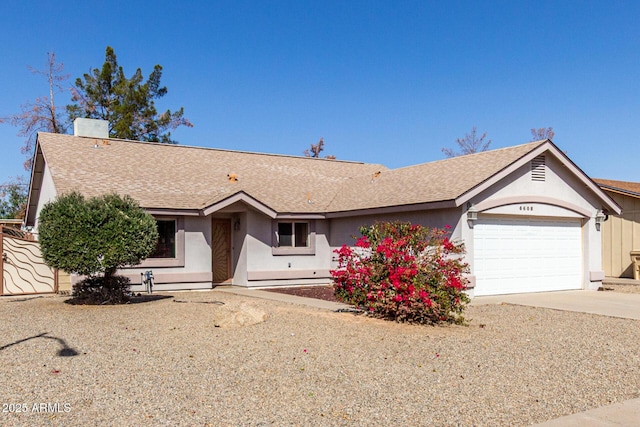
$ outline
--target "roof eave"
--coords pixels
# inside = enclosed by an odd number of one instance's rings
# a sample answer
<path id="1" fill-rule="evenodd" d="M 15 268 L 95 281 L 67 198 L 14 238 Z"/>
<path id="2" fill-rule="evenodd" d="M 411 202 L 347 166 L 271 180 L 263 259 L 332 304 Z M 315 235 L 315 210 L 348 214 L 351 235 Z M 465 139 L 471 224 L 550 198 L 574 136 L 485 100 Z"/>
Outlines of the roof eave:
<path id="1" fill-rule="evenodd" d="M 519 168 L 527 162 L 548 150 L 551 140 L 547 140 L 542 143 L 501 170 L 491 176 L 482 182 L 475 185 L 475 186 L 463 193 L 455 199 L 456 206 L 460 206 L 467 202 L 474 197 L 501 180 Z"/>
<path id="2" fill-rule="evenodd" d="M 268 216 L 273 219 L 277 217 L 277 212 L 268 206 L 243 191 L 240 191 L 224 199 L 208 205 L 201 210 L 203 215 L 207 216 L 226 207 L 238 202 L 243 202 L 258 211 Z"/>
<path id="3" fill-rule="evenodd" d="M 169 208 L 145 207 L 143 205 L 143 209 L 148 213 L 155 216 L 202 216 L 201 210 L 197 209 L 191 209 Z"/>
<path id="4" fill-rule="evenodd" d="M 500 171 L 492 176 L 488 179 L 472 188 L 455 199 L 456 206 L 462 205 L 488 188 L 504 178 L 536 157 L 548 151 L 550 152 L 597 196 L 601 200 L 603 209 L 618 214 L 621 212 L 621 207 L 610 197 L 590 178 L 564 153 L 550 140 L 547 140 Z"/>
<path id="5" fill-rule="evenodd" d="M 443 200 L 445 201 L 440 201 L 401 205 L 388 206 L 349 210 L 328 212 L 325 218 L 341 218 L 355 216 L 375 215 L 380 214 L 417 211 L 439 209 L 455 208 L 457 207 L 454 200 Z"/>
<path id="6" fill-rule="evenodd" d="M 37 206 L 40 194 L 46 163 L 46 161 L 37 136 L 35 145 L 34 156 L 32 160 L 32 167 L 30 175 L 30 179 L 27 202 L 24 221 L 26 226 L 35 226 L 37 210 Z"/>
<path id="7" fill-rule="evenodd" d="M 640 193 L 635 192 L 615 187 L 601 184 L 599 184 L 599 187 L 606 192 L 609 192 L 635 198 L 640 199 Z"/>

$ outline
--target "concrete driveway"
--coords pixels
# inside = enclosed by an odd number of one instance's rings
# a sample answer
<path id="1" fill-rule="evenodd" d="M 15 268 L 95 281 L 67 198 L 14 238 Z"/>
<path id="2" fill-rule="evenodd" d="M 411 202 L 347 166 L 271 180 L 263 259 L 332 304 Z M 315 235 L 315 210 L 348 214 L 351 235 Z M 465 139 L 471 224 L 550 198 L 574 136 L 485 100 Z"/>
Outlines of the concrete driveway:
<path id="1" fill-rule="evenodd" d="M 535 293 L 476 297 L 472 299 L 471 305 L 495 304 L 504 303 L 538 307 L 595 314 L 616 317 L 640 320 L 640 294 L 633 294 L 616 292 L 575 290 L 571 291 L 545 292 Z"/>

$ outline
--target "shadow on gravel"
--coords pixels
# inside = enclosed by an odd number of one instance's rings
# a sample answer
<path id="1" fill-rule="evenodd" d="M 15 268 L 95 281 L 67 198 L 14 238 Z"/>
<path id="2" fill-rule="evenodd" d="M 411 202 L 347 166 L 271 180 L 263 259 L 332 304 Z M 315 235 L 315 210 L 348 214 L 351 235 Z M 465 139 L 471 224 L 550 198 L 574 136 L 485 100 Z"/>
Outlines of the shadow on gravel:
<path id="1" fill-rule="evenodd" d="M 167 299 L 174 298 L 174 295 L 151 295 L 147 294 L 143 295 L 142 294 L 138 294 L 130 297 L 129 301 L 123 304 L 114 304 L 117 305 L 138 304 L 152 302 Z M 66 303 L 72 305 L 108 305 L 106 304 L 89 304 L 84 301 L 79 301 L 74 298 L 71 298 L 64 301 Z"/>
<path id="2" fill-rule="evenodd" d="M 174 296 L 172 295 L 153 295 L 145 294 L 147 295 L 137 294 L 137 295 L 130 298 L 129 304 L 135 304 L 144 303 L 162 300 L 167 299 L 174 298 Z"/>
<path id="3" fill-rule="evenodd" d="M 61 338 L 53 336 L 49 336 L 47 332 L 39 334 L 19 340 L 13 342 L 0 347 L 0 351 L 1 351 L 18 344 L 34 339 L 41 338 L 49 339 L 57 341 L 62 347 L 57 353 L 57 356 L 62 357 L 70 357 L 78 355 L 78 352 L 74 349 L 68 346 L 65 340 Z"/>
<path id="4" fill-rule="evenodd" d="M 17 299 L 10 300 L 7 302 L 22 302 L 31 300 L 35 299 L 44 298 L 41 296 L 36 296 L 32 297 L 28 297 Z"/>

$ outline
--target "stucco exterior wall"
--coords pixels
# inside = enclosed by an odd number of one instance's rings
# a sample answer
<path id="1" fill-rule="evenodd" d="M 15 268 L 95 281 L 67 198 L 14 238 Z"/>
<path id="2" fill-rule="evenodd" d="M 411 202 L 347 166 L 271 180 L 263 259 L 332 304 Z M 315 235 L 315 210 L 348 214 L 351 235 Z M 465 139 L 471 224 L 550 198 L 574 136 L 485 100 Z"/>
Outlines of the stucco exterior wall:
<path id="1" fill-rule="evenodd" d="M 36 219 L 34 225 L 34 235 L 37 239 L 37 233 L 39 218 L 40 213 L 45 205 L 55 199 L 57 195 L 57 192 L 48 165 L 45 165 L 43 172 L 43 175 L 40 192 L 40 198 L 39 196 L 36 212 Z"/>
<path id="2" fill-rule="evenodd" d="M 289 255 L 278 255 L 273 253 L 273 220 L 267 216 L 254 211 L 247 211 L 246 216 L 247 232 L 241 247 L 238 264 L 233 279 L 235 285 L 256 287 L 289 285 L 324 284 L 329 282 L 329 273 L 331 258 L 331 251 L 327 240 L 328 228 L 328 220 L 308 220 L 314 224 L 311 228 L 315 230 L 315 253 L 311 254 Z"/>
<path id="3" fill-rule="evenodd" d="M 211 218 L 186 216 L 184 220 L 185 250 L 184 267 L 129 268 L 121 270 L 122 274 L 132 279 L 132 290 L 137 291 L 143 290 L 140 284 L 140 274 L 148 270 L 153 272 L 156 290 L 193 289 L 212 288 L 212 282 L 211 275 L 212 271 L 211 248 Z"/>
<path id="4" fill-rule="evenodd" d="M 605 274 L 602 270 L 602 233 L 595 228 L 595 220 L 599 207 L 599 202 L 595 194 L 588 190 L 584 184 L 554 157 L 546 155 L 546 172 L 544 181 L 535 181 L 531 179 L 530 167 L 528 163 L 474 197 L 470 201 L 479 211 L 479 218 L 490 215 L 535 217 L 582 218 L 583 277 L 583 289 L 598 289 Z M 473 228 L 463 225 L 463 237 L 467 245 L 469 263 L 473 275 Z"/>
<path id="5" fill-rule="evenodd" d="M 452 239 L 461 238 L 459 227 L 461 208 L 446 209 L 428 210 L 408 212 L 401 212 L 388 214 L 366 215 L 352 217 L 334 218 L 330 219 L 330 227 L 329 240 L 332 250 L 345 245 L 351 246 L 356 242 L 352 236 L 359 236 L 359 227 L 371 225 L 376 222 L 391 221 L 396 221 L 409 222 L 426 226 L 431 227 L 443 228 L 447 225 L 452 228 Z"/>
<path id="6" fill-rule="evenodd" d="M 603 224 L 602 228 L 603 242 L 602 240 L 603 263 L 604 272 L 607 277 L 616 277 L 633 278 L 633 273 L 630 255 L 631 250 L 640 250 L 640 199 L 615 193 L 608 193 L 622 208 L 622 216 L 610 216 L 607 221 Z"/>
<path id="7" fill-rule="evenodd" d="M 337 268 L 337 259 L 333 251 L 340 248 L 343 245 L 352 246 L 355 242 L 354 236 L 359 237 L 359 227 L 372 225 L 376 222 L 387 222 L 396 221 L 409 222 L 433 228 L 443 228 L 447 226 L 451 227 L 451 236 L 452 240 L 462 240 L 462 235 L 461 208 L 452 208 L 448 209 L 425 210 L 419 211 L 372 215 L 365 215 L 352 217 L 336 218 L 331 219 L 329 236 L 331 259 L 331 269 Z"/>
<path id="8" fill-rule="evenodd" d="M 535 197 L 542 198 L 547 197 L 594 212 L 599 204 L 595 195 L 587 191 L 575 191 L 585 187 L 584 183 L 567 170 L 565 166 L 553 157 L 547 154 L 546 159 L 546 172 L 545 181 L 532 181 L 529 162 L 474 198 L 472 202 L 477 204 L 483 200 L 508 198 L 513 197 L 531 198 Z M 545 215 L 541 212 L 534 211 L 527 213 L 533 215 Z"/>

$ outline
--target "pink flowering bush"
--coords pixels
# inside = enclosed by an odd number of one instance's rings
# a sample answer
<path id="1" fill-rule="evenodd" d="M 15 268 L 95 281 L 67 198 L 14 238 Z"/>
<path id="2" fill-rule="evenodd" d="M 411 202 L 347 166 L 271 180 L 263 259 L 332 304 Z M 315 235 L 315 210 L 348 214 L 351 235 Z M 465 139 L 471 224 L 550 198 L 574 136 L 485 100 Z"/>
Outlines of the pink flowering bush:
<path id="1" fill-rule="evenodd" d="M 462 274 L 468 271 L 468 265 L 461 260 L 465 252 L 463 244 L 452 242 L 449 238 L 449 226 L 444 229 L 430 228 L 405 222 L 385 223 L 360 228 L 361 237 L 357 240 L 354 247 L 343 246 L 337 250 L 339 267 L 331 272 L 334 282 L 335 295 L 340 300 L 364 310 L 374 316 L 398 321 L 425 324 L 451 323 L 464 324 L 462 313 L 469 300 L 465 292 L 467 281 Z"/>

